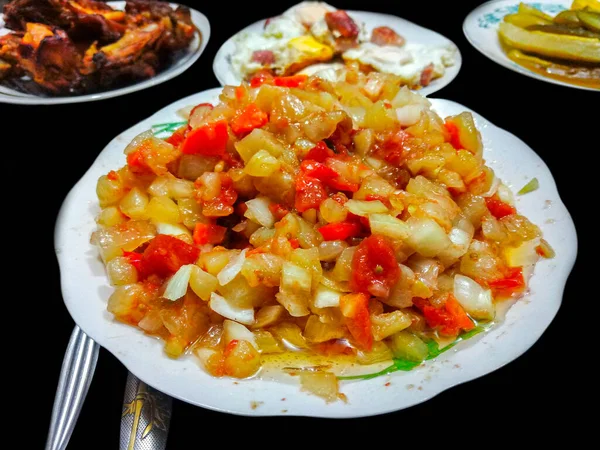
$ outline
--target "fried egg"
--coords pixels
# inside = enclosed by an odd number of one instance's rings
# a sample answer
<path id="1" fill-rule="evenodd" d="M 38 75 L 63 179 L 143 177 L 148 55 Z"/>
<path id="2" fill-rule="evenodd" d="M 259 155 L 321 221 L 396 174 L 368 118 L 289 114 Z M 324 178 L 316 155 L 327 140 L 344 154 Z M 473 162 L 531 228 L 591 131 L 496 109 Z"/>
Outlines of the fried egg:
<path id="1" fill-rule="evenodd" d="M 433 79 L 438 78 L 444 75 L 446 67 L 453 66 L 456 49 L 452 46 L 440 47 L 408 43 L 401 47 L 393 46 L 379 46 L 370 42 L 366 42 L 343 53 L 342 57 L 346 62 L 354 61 L 380 72 L 389 73 L 400 77 L 403 82 L 411 86 L 419 86 L 422 72 L 431 64 L 433 67 Z"/>

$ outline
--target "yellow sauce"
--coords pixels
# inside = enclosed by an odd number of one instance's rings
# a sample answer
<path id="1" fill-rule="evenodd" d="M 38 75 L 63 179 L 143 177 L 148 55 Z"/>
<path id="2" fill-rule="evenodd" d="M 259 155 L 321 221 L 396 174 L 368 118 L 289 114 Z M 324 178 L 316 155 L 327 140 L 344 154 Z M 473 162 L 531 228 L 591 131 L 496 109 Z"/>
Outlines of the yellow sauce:
<path id="1" fill-rule="evenodd" d="M 523 67 L 533 72 L 542 76 L 574 85 L 586 87 L 600 90 L 600 76 L 586 76 L 590 69 L 600 71 L 600 66 L 596 67 L 585 67 L 569 66 L 552 63 L 548 65 L 537 64 L 534 61 L 523 58 L 515 57 L 510 51 L 506 53 L 509 59 Z M 568 72 L 577 72 L 574 76 Z"/>

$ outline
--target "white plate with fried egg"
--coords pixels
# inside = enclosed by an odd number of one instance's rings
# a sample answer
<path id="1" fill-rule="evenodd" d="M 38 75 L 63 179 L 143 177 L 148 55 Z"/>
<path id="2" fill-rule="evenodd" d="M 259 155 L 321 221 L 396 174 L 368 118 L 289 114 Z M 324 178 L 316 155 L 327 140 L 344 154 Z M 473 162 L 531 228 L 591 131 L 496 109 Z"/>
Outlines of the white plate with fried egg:
<path id="1" fill-rule="evenodd" d="M 355 61 L 363 69 L 376 72 L 391 73 L 400 77 L 403 83 L 416 89 L 425 96 L 440 90 L 456 77 L 462 64 L 462 58 L 456 44 L 438 33 L 398 17 L 385 14 L 360 11 L 346 11 L 358 29 L 355 45 L 344 50 L 344 37 L 325 18 L 325 13 L 337 11 L 335 7 L 323 2 L 302 2 L 275 17 L 255 22 L 232 36 L 220 47 L 213 62 L 213 71 L 221 85 L 237 85 L 264 69 L 279 75 L 290 75 L 298 73 L 315 74 L 327 79 L 343 76 L 346 65 Z M 373 29 L 388 27 L 400 38 L 390 44 L 375 43 Z M 422 79 L 428 75 L 431 79 L 426 86 L 419 86 Z"/>

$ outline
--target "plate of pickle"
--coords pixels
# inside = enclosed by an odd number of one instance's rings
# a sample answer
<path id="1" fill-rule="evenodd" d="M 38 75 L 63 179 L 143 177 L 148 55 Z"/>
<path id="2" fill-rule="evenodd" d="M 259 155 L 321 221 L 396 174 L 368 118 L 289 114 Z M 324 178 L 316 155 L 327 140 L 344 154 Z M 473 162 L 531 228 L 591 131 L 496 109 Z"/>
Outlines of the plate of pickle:
<path id="1" fill-rule="evenodd" d="M 577 0 L 571 1 L 541 0 L 534 2 L 517 2 L 513 0 L 494 0 L 486 3 L 473 10 L 467 17 L 463 25 L 463 30 L 470 43 L 490 59 L 512 70 L 531 77 L 556 84 L 588 90 L 600 91 L 600 0 Z"/>

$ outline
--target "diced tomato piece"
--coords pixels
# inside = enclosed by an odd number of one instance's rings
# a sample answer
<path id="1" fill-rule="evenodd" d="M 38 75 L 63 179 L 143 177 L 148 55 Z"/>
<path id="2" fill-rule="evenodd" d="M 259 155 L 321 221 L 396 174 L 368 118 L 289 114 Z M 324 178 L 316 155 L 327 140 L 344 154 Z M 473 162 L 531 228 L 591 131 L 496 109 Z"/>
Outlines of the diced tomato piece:
<path id="1" fill-rule="evenodd" d="M 123 256 L 127 258 L 129 263 L 135 267 L 139 275 L 143 273 L 142 266 L 142 253 L 132 252 L 123 251 Z"/>
<path id="2" fill-rule="evenodd" d="M 523 275 L 522 267 L 509 268 L 504 278 L 488 282 L 489 287 L 498 290 L 515 292 L 521 290 L 526 287 L 525 281 Z"/>
<path id="3" fill-rule="evenodd" d="M 267 70 L 261 70 L 253 75 L 253 76 L 250 80 L 250 86 L 253 88 L 259 87 L 263 84 L 273 82 L 274 78 L 271 72 Z"/>
<path id="4" fill-rule="evenodd" d="M 224 239 L 227 229 L 227 228 L 217 225 L 213 224 L 209 224 L 197 223 L 194 229 L 193 236 L 193 240 L 197 245 L 212 244 L 220 244 Z"/>
<path id="5" fill-rule="evenodd" d="M 327 193 L 321 181 L 315 178 L 306 175 L 300 172 L 296 180 L 296 185 L 295 206 L 298 212 L 303 212 L 311 208 L 318 208 L 321 202 L 327 198 Z"/>
<path id="6" fill-rule="evenodd" d="M 265 125 L 268 121 L 268 115 L 264 112 L 260 110 L 256 104 L 252 103 L 245 107 L 245 109 L 236 117 L 231 122 L 231 126 L 232 130 L 237 136 L 241 136 L 247 134 L 255 128 L 259 128 Z"/>
<path id="7" fill-rule="evenodd" d="M 240 101 L 244 99 L 246 93 L 246 89 L 242 86 L 237 86 L 235 89 L 235 95 L 237 100 Z"/>
<path id="8" fill-rule="evenodd" d="M 321 140 L 317 145 L 310 150 L 304 159 L 319 161 L 317 162 L 324 162 L 327 158 L 335 156 L 335 153 Z"/>
<path id="9" fill-rule="evenodd" d="M 497 194 L 491 197 L 488 197 L 485 199 L 487 207 L 490 212 L 495 218 L 500 219 L 506 216 L 516 213 L 516 209 L 509 204 L 504 202 L 499 198 Z"/>
<path id="10" fill-rule="evenodd" d="M 391 289 L 398 281 L 401 275 L 399 267 L 393 248 L 386 238 L 376 235 L 371 235 L 360 243 L 354 254 L 352 261 L 352 278 L 350 281 L 350 287 L 353 291 L 367 293 L 377 297 L 388 298 Z"/>
<path id="11" fill-rule="evenodd" d="M 342 177 L 335 178 L 326 180 L 327 187 L 328 186 L 335 190 L 349 192 L 357 192 L 360 186 L 359 183 L 354 183 L 348 181 Z"/>
<path id="12" fill-rule="evenodd" d="M 107 178 L 112 181 L 117 181 L 119 178 L 119 176 L 117 172 L 113 170 L 112 170 L 107 174 Z"/>
<path id="13" fill-rule="evenodd" d="M 153 173 L 150 167 L 146 163 L 143 153 L 142 149 L 138 149 L 133 151 L 128 154 L 126 159 L 129 167 L 133 173 L 138 174 L 148 174 Z"/>
<path id="14" fill-rule="evenodd" d="M 230 355 L 237 346 L 239 344 L 239 340 L 235 339 L 232 339 L 227 345 L 224 350 L 224 356 L 226 357 Z"/>
<path id="15" fill-rule="evenodd" d="M 324 164 L 320 162 L 313 160 L 305 159 L 301 165 L 301 170 L 308 176 L 316 178 L 322 181 L 330 180 L 330 179 L 338 177 L 339 175 L 336 171 Z"/>
<path id="16" fill-rule="evenodd" d="M 289 239 L 290 244 L 293 249 L 296 249 L 300 247 L 300 244 L 298 239 L 296 238 L 291 238 L 293 239 Z"/>
<path id="17" fill-rule="evenodd" d="M 321 227 L 317 230 L 322 234 L 324 240 L 328 241 L 335 240 L 345 240 L 351 237 L 357 236 L 361 233 L 362 227 L 360 223 L 356 222 L 342 222 L 340 223 L 331 223 Z"/>
<path id="18" fill-rule="evenodd" d="M 450 141 L 451 145 L 457 150 L 464 148 L 460 141 L 460 132 L 458 126 L 450 120 L 446 118 L 445 126 L 451 136 Z"/>
<path id="19" fill-rule="evenodd" d="M 269 205 L 269 209 L 276 219 L 278 221 L 282 219 L 284 217 L 289 213 L 289 210 L 282 205 L 278 203 L 270 203 Z"/>
<path id="20" fill-rule="evenodd" d="M 296 75 L 281 77 L 274 77 L 274 85 L 282 87 L 298 87 L 302 84 L 307 80 L 308 76 L 303 74 Z"/>
<path id="21" fill-rule="evenodd" d="M 187 125 L 182 127 L 181 127 L 174 132 L 171 136 L 166 139 L 166 143 L 167 142 L 176 147 L 178 147 L 185 139 L 188 128 Z"/>
<path id="22" fill-rule="evenodd" d="M 462 330 L 468 331 L 474 328 L 474 324 L 452 294 L 448 293 L 444 305 L 438 308 L 434 307 L 427 299 L 419 298 L 414 298 L 413 302 L 417 308 L 421 310 L 427 323 L 430 327 L 438 330 L 441 334 L 449 336 L 456 336 Z"/>
<path id="23" fill-rule="evenodd" d="M 343 295 L 340 299 L 340 309 L 345 319 L 345 323 L 357 346 L 364 350 L 370 351 L 373 343 L 373 336 L 371 328 L 371 321 L 368 307 L 369 301 L 369 297 L 363 293 L 354 293 Z"/>
<path id="24" fill-rule="evenodd" d="M 177 238 L 167 235 L 160 234 L 153 238 L 144 251 L 142 258 L 142 264 L 144 275 L 147 276 L 153 274 L 163 277 L 169 276 L 173 274 L 183 265 L 195 263 L 200 253 L 199 249 Z"/>
<path id="25" fill-rule="evenodd" d="M 202 212 L 204 216 L 211 218 L 228 216 L 234 212 L 233 206 L 238 198 L 238 194 L 235 189 L 231 177 L 226 173 L 219 173 L 221 193 L 211 200 L 199 200 L 203 207 Z M 202 188 L 202 182 L 200 178 L 194 183 L 198 188 Z"/>
<path id="26" fill-rule="evenodd" d="M 206 156 L 222 156 L 225 152 L 229 137 L 227 127 L 227 121 L 221 120 L 213 123 L 210 123 L 190 131 L 182 144 L 181 151 L 185 154 L 198 154 Z"/>

